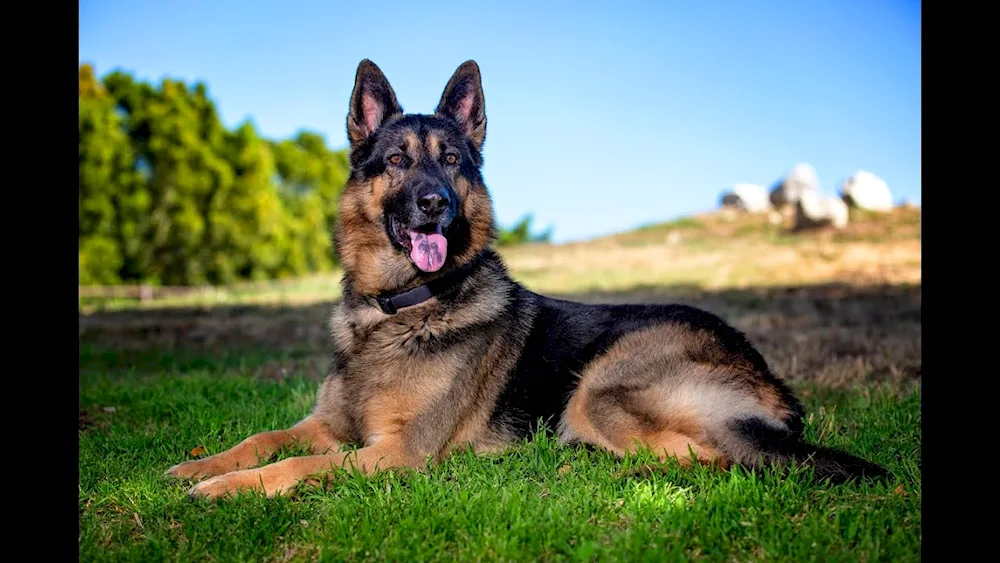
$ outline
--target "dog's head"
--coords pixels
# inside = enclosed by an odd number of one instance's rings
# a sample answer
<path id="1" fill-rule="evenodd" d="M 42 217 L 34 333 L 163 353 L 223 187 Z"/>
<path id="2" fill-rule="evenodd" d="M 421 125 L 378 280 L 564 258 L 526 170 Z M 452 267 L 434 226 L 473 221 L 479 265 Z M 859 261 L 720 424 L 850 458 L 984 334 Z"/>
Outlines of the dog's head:
<path id="1" fill-rule="evenodd" d="M 463 63 L 452 76 L 433 115 L 404 114 L 386 77 L 374 63 L 365 59 L 358 67 L 347 120 L 347 130 L 351 146 L 351 172 L 341 197 L 335 240 L 336 250 L 351 285 L 360 293 L 373 294 L 417 284 L 468 262 L 491 244 L 496 234 L 491 201 L 481 176 L 482 148 L 487 128 L 479 67 L 473 60 Z"/>

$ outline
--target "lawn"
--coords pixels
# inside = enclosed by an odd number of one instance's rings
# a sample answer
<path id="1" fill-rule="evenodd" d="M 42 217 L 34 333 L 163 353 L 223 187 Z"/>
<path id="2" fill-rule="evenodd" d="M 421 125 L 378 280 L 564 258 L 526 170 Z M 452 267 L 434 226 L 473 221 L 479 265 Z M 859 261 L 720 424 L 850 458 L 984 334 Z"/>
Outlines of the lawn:
<path id="1" fill-rule="evenodd" d="M 224 287 L 141 305 L 124 300 L 80 303 L 79 554 L 81 560 L 201 561 L 366 560 L 419 561 L 518 560 L 899 561 L 920 560 L 921 477 L 919 214 L 902 213 L 891 218 L 863 218 L 844 233 L 791 237 L 761 221 L 702 218 L 652 227 L 583 244 L 530 246 L 504 251 L 513 272 L 534 289 L 590 302 L 685 302 L 717 312 L 748 334 L 777 373 L 789 381 L 807 405 L 807 436 L 815 443 L 842 448 L 887 466 L 895 477 L 891 483 L 832 485 L 813 483 L 802 469 L 787 476 L 764 471 L 685 469 L 641 455 L 621 460 L 583 447 L 559 446 L 544 432 L 504 456 L 457 455 L 422 472 L 388 473 L 369 478 L 340 471 L 321 486 L 301 486 L 291 497 L 271 499 L 250 495 L 220 502 L 195 501 L 185 495 L 188 484 L 166 478 L 162 473 L 177 461 L 226 449 L 253 433 L 292 425 L 308 412 L 326 367 L 324 320 L 337 294 L 336 274 L 280 283 L 259 291 Z"/>

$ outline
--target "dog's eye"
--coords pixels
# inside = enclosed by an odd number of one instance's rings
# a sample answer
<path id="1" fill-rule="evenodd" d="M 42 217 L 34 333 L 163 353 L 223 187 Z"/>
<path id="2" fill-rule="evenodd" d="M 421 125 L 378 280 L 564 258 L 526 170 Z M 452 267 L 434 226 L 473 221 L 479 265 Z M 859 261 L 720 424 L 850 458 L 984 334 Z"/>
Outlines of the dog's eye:
<path id="1" fill-rule="evenodd" d="M 399 165 L 402 161 L 402 155 L 398 154 L 393 154 L 395 155 L 390 156 L 388 160 L 390 164 L 395 165 Z"/>
<path id="2" fill-rule="evenodd" d="M 458 159 L 457 155 L 452 154 L 448 154 L 445 158 L 446 163 L 450 165 L 453 165 L 457 163 Z"/>

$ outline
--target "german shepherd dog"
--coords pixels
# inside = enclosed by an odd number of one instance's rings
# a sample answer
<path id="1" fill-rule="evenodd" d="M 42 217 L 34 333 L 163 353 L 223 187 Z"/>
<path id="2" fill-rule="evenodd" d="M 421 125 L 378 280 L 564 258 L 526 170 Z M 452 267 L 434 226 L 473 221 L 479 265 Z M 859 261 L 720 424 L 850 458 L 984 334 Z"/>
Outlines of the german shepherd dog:
<path id="1" fill-rule="evenodd" d="M 272 497 L 335 468 L 353 468 L 368 474 L 385 468 L 422 468 L 460 448 L 495 453 L 533 433 L 541 421 L 564 443 L 585 443 L 623 457 L 641 447 L 683 464 L 714 463 L 720 467 L 807 464 L 817 476 L 835 481 L 887 475 L 886 469 L 847 453 L 810 445 L 801 440 L 803 407 L 742 334 L 711 313 L 685 305 L 593 305 L 536 295 L 513 280 L 492 245 L 497 234 L 491 200 L 481 174 L 486 118 L 479 66 L 471 60 L 460 65 L 447 84 L 434 115 L 404 114 L 386 77 L 374 63 L 363 59 L 357 70 L 347 118 L 351 169 L 341 198 L 333 245 L 343 267 L 343 297 L 330 316 L 332 362 L 310 415 L 289 429 L 258 433 L 219 454 L 174 465 L 167 474 L 199 481 L 190 491 L 191 496 L 214 498 L 252 488 Z M 294 443 L 307 444 L 313 455 L 293 457 L 265 465 L 280 449 Z M 347 443 L 361 446 L 353 451 L 341 451 Z"/>

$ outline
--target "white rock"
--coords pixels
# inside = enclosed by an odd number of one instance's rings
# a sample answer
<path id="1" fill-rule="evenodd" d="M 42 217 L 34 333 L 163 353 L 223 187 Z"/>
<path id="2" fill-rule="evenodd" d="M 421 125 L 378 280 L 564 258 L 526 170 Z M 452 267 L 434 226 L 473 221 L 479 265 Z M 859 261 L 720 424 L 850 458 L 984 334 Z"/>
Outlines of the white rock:
<path id="1" fill-rule="evenodd" d="M 843 229 L 848 223 L 848 206 L 842 199 L 825 195 L 813 190 L 808 190 L 801 193 L 796 205 L 795 229 L 810 229 L 831 226 L 836 229 Z"/>
<path id="2" fill-rule="evenodd" d="M 722 207 L 731 207 L 752 213 L 763 213 L 770 210 L 771 206 L 767 190 L 762 186 L 751 184 L 735 184 L 730 191 L 725 193 L 722 198 L 721 203 Z"/>
<path id="3" fill-rule="evenodd" d="M 841 196 L 849 205 L 863 209 L 880 212 L 890 211 L 893 207 L 892 195 L 885 181 L 873 173 L 864 170 L 860 170 L 843 182 L 841 190 Z"/>
<path id="4" fill-rule="evenodd" d="M 798 163 L 790 170 L 781 181 L 776 184 L 770 193 L 770 200 L 773 205 L 778 206 L 796 203 L 804 192 L 809 191 L 819 192 L 818 176 L 814 167 L 808 163 Z"/>

